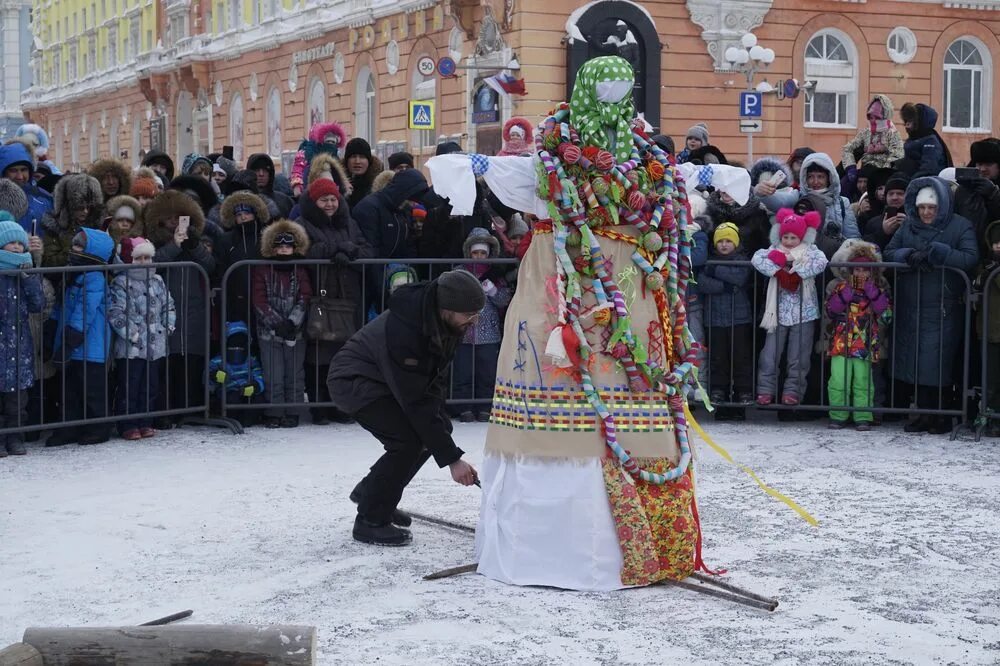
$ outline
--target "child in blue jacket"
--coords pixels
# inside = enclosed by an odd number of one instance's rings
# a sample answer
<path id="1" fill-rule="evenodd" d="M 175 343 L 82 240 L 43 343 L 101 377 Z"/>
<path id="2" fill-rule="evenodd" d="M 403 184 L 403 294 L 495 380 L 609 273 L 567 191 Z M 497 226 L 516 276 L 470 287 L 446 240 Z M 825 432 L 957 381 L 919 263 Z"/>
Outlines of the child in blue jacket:
<path id="1" fill-rule="evenodd" d="M 227 404 L 257 404 L 262 402 L 265 386 L 263 370 L 259 359 L 251 354 L 251 338 L 249 328 L 243 320 L 226 323 L 226 355 L 225 364 L 221 354 L 210 359 L 208 373 L 211 395 L 216 399 L 221 399 L 221 395 L 224 391 Z M 260 418 L 260 413 L 253 410 L 237 410 L 233 416 L 244 426 L 258 425 Z"/>
<path id="2" fill-rule="evenodd" d="M 64 379 L 66 400 L 63 421 L 80 421 L 107 417 L 108 373 L 106 365 L 111 337 L 107 316 L 108 300 L 108 272 L 83 270 L 66 273 L 62 309 L 59 316 L 60 331 L 55 344 L 55 358 L 65 362 Z M 110 235 L 100 230 L 86 228 L 79 231 L 73 238 L 67 265 L 75 267 L 102 266 L 110 263 L 115 244 Z M 47 442 L 46 446 L 57 446 L 76 442 L 82 445 L 98 444 L 108 441 L 111 429 L 109 423 L 74 424 L 57 432 Z"/>

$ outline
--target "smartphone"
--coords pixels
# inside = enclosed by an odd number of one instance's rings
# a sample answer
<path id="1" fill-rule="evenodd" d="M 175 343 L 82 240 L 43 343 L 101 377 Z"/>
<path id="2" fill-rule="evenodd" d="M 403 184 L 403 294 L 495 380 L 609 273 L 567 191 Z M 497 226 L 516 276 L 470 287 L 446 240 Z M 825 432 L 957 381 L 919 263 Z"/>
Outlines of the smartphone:
<path id="1" fill-rule="evenodd" d="M 973 180 L 979 178 L 980 174 L 978 168 L 968 167 L 960 167 L 955 169 L 956 175 L 956 181 L 960 182 Z"/>
<path id="2" fill-rule="evenodd" d="M 783 171 L 779 171 L 774 174 L 770 180 L 771 185 L 777 188 L 781 186 L 785 181 L 786 175 Z"/>
<path id="3" fill-rule="evenodd" d="M 38 236 L 38 220 L 34 218 L 32 220 L 32 236 Z"/>
<path id="4" fill-rule="evenodd" d="M 894 207 L 886 207 L 884 213 L 884 217 L 888 219 L 889 218 L 893 218 L 901 212 L 901 209 Z"/>
<path id="5" fill-rule="evenodd" d="M 182 234 L 187 234 L 190 224 L 190 216 L 179 216 L 178 220 L 178 224 L 177 231 Z"/>

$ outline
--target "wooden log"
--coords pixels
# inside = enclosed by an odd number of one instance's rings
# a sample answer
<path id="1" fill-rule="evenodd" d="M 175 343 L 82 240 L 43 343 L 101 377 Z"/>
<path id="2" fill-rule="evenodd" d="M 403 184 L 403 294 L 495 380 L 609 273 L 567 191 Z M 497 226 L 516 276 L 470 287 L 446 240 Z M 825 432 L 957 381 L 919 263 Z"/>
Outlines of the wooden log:
<path id="1" fill-rule="evenodd" d="M 44 666 L 43 657 L 34 647 L 25 643 L 16 643 L 0 650 L 0 666 Z"/>
<path id="2" fill-rule="evenodd" d="M 211 664 L 239 666 L 310 666 L 314 664 L 316 645 L 316 627 L 289 625 L 176 625 L 145 627 L 98 627 L 60 628 L 31 627 L 24 632 L 23 641 L 34 647 L 43 657 L 45 666 L 69 666 L 83 664 L 125 666 L 183 666 L 197 664 Z"/>

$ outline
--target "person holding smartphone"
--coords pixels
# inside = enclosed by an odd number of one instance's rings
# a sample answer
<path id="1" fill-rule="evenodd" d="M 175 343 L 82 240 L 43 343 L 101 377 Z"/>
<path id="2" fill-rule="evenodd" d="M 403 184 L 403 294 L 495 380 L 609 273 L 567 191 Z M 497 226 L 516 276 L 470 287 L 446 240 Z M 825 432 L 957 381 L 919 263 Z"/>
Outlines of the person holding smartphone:
<path id="1" fill-rule="evenodd" d="M 863 232 L 863 239 L 877 245 L 880 250 L 884 250 L 896 232 L 906 220 L 906 213 L 904 207 L 905 192 L 910 180 L 903 172 L 895 172 L 885 183 L 885 205 L 882 215 L 869 218 Z"/>

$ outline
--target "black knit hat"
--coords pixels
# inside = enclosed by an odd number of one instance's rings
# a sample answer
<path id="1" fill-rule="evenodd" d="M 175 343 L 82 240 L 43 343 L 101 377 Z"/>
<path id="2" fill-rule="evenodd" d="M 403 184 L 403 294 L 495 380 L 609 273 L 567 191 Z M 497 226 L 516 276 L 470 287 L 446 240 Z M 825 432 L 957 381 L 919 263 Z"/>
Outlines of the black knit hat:
<path id="1" fill-rule="evenodd" d="M 389 169 L 394 169 L 403 164 L 407 165 L 411 168 L 414 168 L 414 159 L 412 154 L 404 151 L 400 151 L 389 156 L 387 160 Z"/>
<path id="2" fill-rule="evenodd" d="M 896 172 L 886 181 L 885 190 L 886 193 L 893 190 L 906 190 L 908 186 L 910 179 L 905 173 L 900 172 Z"/>
<path id="3" fill-rule="evenodd" d="M 346 145 L 344 153 L 344 162 L 346 163 L 351 156 L 358 155 L 362 156 L 371 161 L 373 156 L 370 144 L 364 138 L 356 137 L 349 141 Z"/>
<path id="4" fill-rule="evenodd" d="M 438 144 L 435 154 L 437 156 L 463 152 L 462 148 L 457 142 L 451 141 Z"/>
<path id="5" fill-rule="evenodd" d="M 458 269 L 443 273 L 437 280 L 438 308 L 463 313 L 480 312 L 485 305 L 486 300 L 482 285 L 473 274 L 464 270 Z"/>
<path id="6" fill-rule="evenodd" d="M 984 164 L 1000 164 L 1000 140 L 992 138 L 988 138 L 972 143 L 970 149 L 971 165 Z"/>

